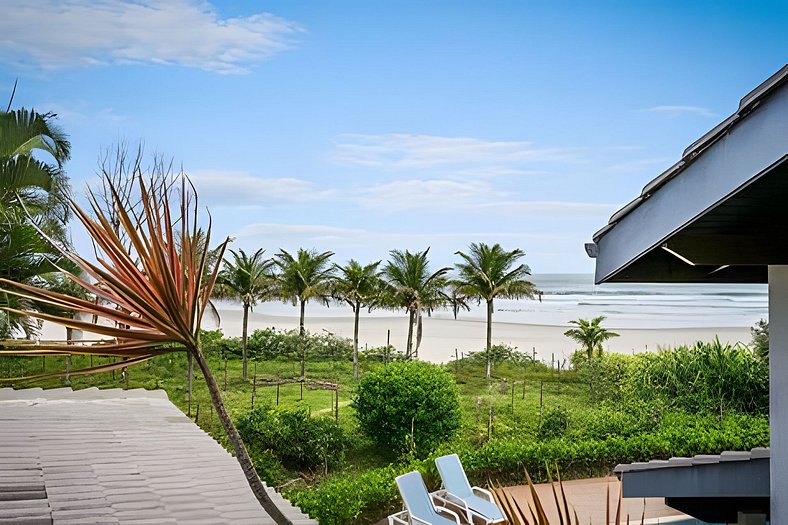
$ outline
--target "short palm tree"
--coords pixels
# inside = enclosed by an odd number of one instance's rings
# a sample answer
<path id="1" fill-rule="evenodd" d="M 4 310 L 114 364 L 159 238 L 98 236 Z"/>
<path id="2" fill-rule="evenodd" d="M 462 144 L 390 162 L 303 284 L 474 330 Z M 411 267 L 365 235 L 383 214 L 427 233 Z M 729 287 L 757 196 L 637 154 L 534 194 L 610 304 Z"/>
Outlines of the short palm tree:
<path id="1" fill-rule="evenodd" d="M 230 249 L 231 259 L 225 259 L 223 268 L 219 274 L 214 292 L 214 297 L 233 299 L 241 301 L 243 308 L 242 335 L 242 356 L 243 380 L 247 379 L 247 355 L 248 321 L 249 313 L 258 301 L 270 299 L 272 293 L 273 285 L 273 278 L 271 274 L 272 260 L 263 258 L 264 250 L 260 249 L 248 256 L 243 250 L 234 251 Z"/>
<path id="2" fill-rule="evenodd" d="M 335 254 L 329 251 L 320 253 L 315 250 L 298 249 L 295 256 L 284 250 L 280 250 L 274 257 L 273 262 L 279 268 L 274 278 L 276 282 L 276 292 L 282 300 L 288 301 L 295 305 L 300 305 L 300 313 L 299 332 L 302 338 L 301 367 L 301 376 L 305 377 L 306 345 L 304 339 L 306 334 L 305 329 L 305 306 L 308 301 L 315 300 L 328 305 L 331 298 L 330 284 L 333 277 L 333 268 L 329 259 Z"/>
<path id="3" fill-rule="evenodd" d="M 33 310 L 20 311 L 5 307 L 6 311 L 29 316 L 75 329 L 90 331 L 107 338 L 95 343 L 75 346 L 59 341 L 33 343 L 21 340 L 8 340 L 0 342 L 0 351 L 5 355 L 66 355 L 78 353 L 126 358 L 123 362 L 98 366 L 72 372 L 72 375 L 107 371 L 130 366 L 169 352 L 184 351 L 191 355 L 202 371 L 210 397 L 251 489 L 269 515 L 279 524 L 291 524 L 277 507 L 260 478 L 223 402 L 219 388 L 200 345 L 200 323 L 210 300 L 212 290 L 219 272 L 219 264 L 209 270 L 205 267 L 209 256 L 210 230 L 206 230 L 206 243 L 197 244 L 197 198 L 184 175 L 176 198 L 168 193 L 150 193 L 141 178 L 138 185 L 142 204 L 140 212 L 130 212 L 123 207 L 121 197 L 115 197 L 121 226 L 130 242 L 127 246 L 120 239 L 93 194 L 89 197 L 94 219 L 71 200 L 71 207 L 96 245 L 98 262 L 94 263 L 63 247 L 62 252 L 86 277 L 80 277 L 76 273 L 64 272 L 68 279 L 97 298 L 96 302 L 0 278 L 0 284 L 6 293 L 31 301 L 45 302 L 54 307 L 98 316 L 115 324 L 93 323 L 66 315 L 50 314 Z M 229 239 L 225 239 L 218 247 L 220 261 Z M 170 206 L 171 199 L 178 199 L 174 206 Z"/>
<path id="4" fill-rule="evenodd" d="M 455 253 L 462 258 L 462 262 L 455 264 L 458 275 L 455 284 L 458 295 L 486 302 L 487 316 L 486 357 L 486 378 L 491 379 L 492 320 L 494 309 L 494 299 L 499 298 L 515 299 L 532 298 L 538 295 L 538 291 L 533 283 L 525 278 L 531 274 L 528 265 L 516 263 L 526 254 L 521 250 L 506 251 L 498 244 L 491 246 L 484 243 L 471 243 L 467 253 L 459 251 Z"/>
<path id="5" fill-rule="evenodd" d="M 601 326 L 601 322 L 605 320 L 605 316 L 598 316 L 590 321 L 583 319 L 573 320 L 569 323 L 578 326 L 567 331 L 563 334 L 579 343 L 586 352 L 589 360 L 593 359 L 593 353 L 595 349 L 598 355 L 602 355 L 602 343 L 613 337 L 618 337 L 619 334 L 610 331 Z"/>
<path id="6" fill-rule="evenodd" d="M 380 297 L 381 286 L 379 266 L 382 262 L 380 261 L 363 266 L 358 262 L 352 259 L 344 266 L 335 265 L 336 277 L 333 284 L 333 294 L 336 299 L 349 303 L 354 312 L 354 337 L 353 370 L 354 378 L 358 378 L 358 352 L 359 344 L 358 339 L 360 312 L 362 307 L 371 308 L 377 304 Z"/>
<path id="7" fill-rule="evenodd" d="M 430 272 L 428 257 L 429 248 L 421 252 L 415 252 L 396 250 L 390 251 L 390 258 L 383 270 L 382 275 L 387 284 L 387 303 L 393 308 L 404 308 L 408 313 L 409 321 L 406 351 L 405 358 L 418 358 L 418 349 L 421 338 L 422 328 L 422 310 L 430 310 L 446 303 L 446 295 L 443 290 L 446 283 L 445 276 L 449 271 L 448 267 L 441 268 L 434 272 Z M 417 331 L 417 344 L 414 352 L 413 343 L 414 326 Z"/>

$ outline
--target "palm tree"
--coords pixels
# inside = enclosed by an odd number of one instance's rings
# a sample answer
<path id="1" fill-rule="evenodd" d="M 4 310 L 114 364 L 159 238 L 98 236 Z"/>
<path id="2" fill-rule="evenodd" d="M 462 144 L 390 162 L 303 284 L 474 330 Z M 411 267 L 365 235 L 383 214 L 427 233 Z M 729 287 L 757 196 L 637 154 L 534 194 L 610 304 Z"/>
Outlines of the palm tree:
<path id="1" fill-rule="evenodd" d="M 404 308 L 409 314 L 409 324 L 405 358 L 418 357 L 418 348 L 421 340 L 422 326 L 421 314 L 424 309 L 430 310 L 439 306 L 446 302 L 446 296 L 442 289 L 446 283 L 444 277 L 451 268 L 445 267 L 434 272 L 430 272 L 428 258 L 429 247 L 422 252 L 411 253 L 410 251 L 392 250 L 390 254 L 390 258 L 383 270 L 383 277 L 388 286 L 388 303 L 395 308 Z M 413 348 L 413 336 L 414 326 L 417 330 L 417 342 L 415 352 Z"/>
<path id="2" fill-rule="evenodd" d="M 220 390 L 202 350 L 200 340 L 200 323 L 208 304 L 219 270 L 219 264 L 209 271 L 210 279 L 205 279 L 210 232 L 206 231 L 207 241 L 201 247 L 194 241 L 197 237 L 197 198 L 184 175 L 177 197 L 149 192 L 141 178 L 138 184 L 142 202 L 140 213 L 148 228 L 138 228 L 138 219 L 122 206 L 122 197 L 115 197 L 120 223 L 130 243 L 126 245 L 118 236 L 94 195 L 88 195 L 95 220 L 71 200 L 69 204 L 97 246 L 101 263 L 94 263 L 62 246 L 61 251 L 86 277 L 80 277 L 76 273 L 64 272 L 68 279 L 97 298 L 95 302 L 4 279 L 0 283 L 7 293 L 27 300 L 47 302 L 51 306 L 98 316 L 115 324 L 93 323 L 66 315 L 50 314 L 33 310 L 19 311 L 6 307 L 2 309 L 75 329 L 85 330 L 107 337 L 101 343 L 76 347 L 60 341 L 33 343 L 25 340 L 4 341 L 0 350 L 5 355 L 67 355 L 77 353 L 127 358 L 121 362 L 72 371 L 72 375 L 105 372 L 138 364 L 156 356 L 176 351 L 184 351 L 191 355 L 201 369 L 215 409 L 253 493 L 277 524 L 291 524 L 272 500 L 267 488 L 256 473 L 251 459 L 223 402 Z M 227 239 L 218 246 L 220 261 L 229 240 Z M 175 206 L 169 206 L 172 198 L 179 199 Z M 39 378 L 62 374 L 42 374 Z"/>
<path id="3" fill-rule="evenodd" d="M 59 227 L 55 233 L 64 234 L 64 226 L 68 219 L 69 209 L 67 202 L 69 191 L 68 181 L 63 170 L 63 163 L 70 158 L 70 144 L 65 134 L 54 122 L 55 115 L 51 113 L 40 114 L 32 110 L 21 109 L 13 111 L 0 112 L 0 204 L 5 208 L 14 204 L 24 204 L 33 215 L 43 218 L 49 227 Z"/>
<path id="4" fill-rule="evenodd" d="M 54 114 L 43 114 L 24 109 L 0 112 L 0 277 L 32 285 L 45 286 L 47 276 L 57 271 L 56 265 L 62 263 L 59 252 L 38 233 L 39 228 L 62 244 L 68 245 L 68 237 L 65 226 L 69 216 L 67 201 L 69 186 L 62 167 L 70 155 L 70 145 L 64 133 L 54 122 Z M 39 325 L 28 317 L 4 311 L 0 319 L 0 333 L 5 337 L 22 332 L 28 338 L 37 333 Z M 18 310 L 37 307 L 27 300 L 3 294 L 0 303 Z"/>
<path id="5" fill-rule="evenodd" d="M 486 365 L 486 378 L 491 379 L 492 320 L 494 309 L 494 301 L 497 297 L 510 299 L 533 298 L 539 294 L 534 284 L 525 278 L 530 275 L 530 268 L 526 264 L 514 265 L 526 254 L 521 250 L 506 251 L 497 243 L 491 247 L 484 243 L 471 243 L 467 254 L 461 251 L 455 252 L 464 260 L 456 265 L 458 276 L 455 284 L 460 295 L 486 302 L 487 312 Z"/>
<path id="6" fill-rule="evenodd" d="M 619 336 L 619 334 L 610 331 L 601 326 L 601 322 L 605 320 L 605 316 L 598 316 L 590 321 L 583 319 L 573 320 L 569 323 L 578 326 L 567 331 L 563 334 L 579 343 L 587 353 L 589 361 L 593 358 L 593 351 L 597 350 L 598 355 L 602 355 L 602 343 L 610 338 Z"/>
<path id="7" fill-rule="evenodd" d="M 217 278 L 217 285 L 214 290 L 214 296 L 218 298 L 227 298 L 239 300 L 243 306 L 242 343 L 243 380 L 247 379 L 247 355 L 248 321 L 249 313 L 258 301 L 270 298 L 272 292 L 273 280 L 270 269 L 273 265 L 272 260 L 263 258 L 264 250 L 259 248 L 254 254 L 248 255 L 242 250 L 235 251 L 231 250 L 232 260 L 224 259 L 224 267 Z"/>
<path id="8" fill-rule="evenodd" d="M 299 332 L 302 338 L 301 377 L 305 376 L 306 345 L 305 340 L 305 304 L 311 300 L 317 300 L 328 306 L 331 297 L 329 285 L 333 277 L 333 268 L 329 260 L 334 254 L 328 251 L 319 254 L 316 250 L 307 250 L 299 248 L 295 256 L 284 250 L 276 254 L 273 260 L 279 271 L 275 276 L 278 295 L 284 300 L 300 306 L 300 313 Z"/>
<path id="9" fill-rule="evenodd" d="M 358 379 L 358 349 L 359 345 L 358 338 L 360 311 L 362 307 L 372 308 L 379 299 L 381 288 L 379 265 L 381 260 L 364 266 L 352 259 L 344 266 L 334 265 L 337 276 L 333 284 L 333 294 L 338 300 L 347 302 L 354 311 L 354 337 L 353 370 L 354 378 Z"/>

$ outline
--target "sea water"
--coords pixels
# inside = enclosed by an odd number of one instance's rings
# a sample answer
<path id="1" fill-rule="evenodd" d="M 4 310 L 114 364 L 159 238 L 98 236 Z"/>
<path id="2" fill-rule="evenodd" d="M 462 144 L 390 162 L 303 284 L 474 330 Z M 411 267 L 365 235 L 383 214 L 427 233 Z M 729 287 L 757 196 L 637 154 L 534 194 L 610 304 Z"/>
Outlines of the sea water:
<path id="1" fill-rule="evenodd" d="M 496 299 L 494 319 L 498 323 L 515 323 L 557 326 L 565 326 L 572 320 L 580 318 L 590 319 L 601 315 L 607 317 L 604 326 L 610 328 L 638 328 L 642 329 L 685 328 L 751 327 L 759 320 L 768 318 L 768 298 L 766 285 L 739 284 L 614 284 L 594 285 L 592 274 L 535 274 L 530 278 L 542 292 L 541 301 L 534 299 L 510 300 Z M 349 306 L 334 303 L 328 308 L 316 302 L 307 304 L 307 315 L 311 317 L 343 317 L 352 316 Z M 298 316 L 298 307 L 280 303 L 267 303 L 254 310 L 271 315 Z M 483 320 L 486 315 L 485 305 L 470 301 L 471 311 L 459 311 L 459 319 Z M 364 316 L 383 317 L 399 314 L 386 310 L 364 311 Z M 453 318 L 453 312 L 445 309 L 429 313 L 435 318 Z"/>
<path id="2" fill-rule="evenodd" d="M 569 320 L 581 318 L 589 319 L 601 315 L 606 316 L 605 326 L 619 328 L 645 328 L 752 327 L 759 319 L 768 319 L 768 294 L 766 285 L 748 284 L 611 284 L 594 285 L 592 274 L 534 274 L 531 279 L 543 293 L 541 302 L 530 300 L 499 300 L 496 304 L 496 322 L 523 322 L 548 325 L 565 325 Z"/>

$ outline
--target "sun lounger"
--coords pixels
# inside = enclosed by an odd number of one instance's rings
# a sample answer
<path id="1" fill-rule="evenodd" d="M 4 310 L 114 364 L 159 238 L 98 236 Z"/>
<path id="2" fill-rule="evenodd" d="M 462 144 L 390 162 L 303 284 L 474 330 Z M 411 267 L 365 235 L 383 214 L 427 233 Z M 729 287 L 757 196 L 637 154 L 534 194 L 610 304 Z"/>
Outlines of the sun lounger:
<path id="1" fill-rule="evenodd" d="M 446 504 L 452 504 L 466 509 L 466 519 L 471 523 L 481 521 L 487 524 L 497 523 L 505 521 L 505 517 L 496 504 L 491 493 L 479 487 L 471 487 L 459 458 L 456 454 L 436 458 L 436 466 L 443 483 L 443 489 L 435 493 L 434 498 Z"/>
<path id="2" fill-rule="evenodd" d="M 389 516 L 389 525 L 460 525 L 461 521 L 457 514 L 443 507 L 435 506 L 420 473 L 415 471 L 397 477 L 396 482 L 406 509 L 405 511 Z M 450 519 L 441 515 L 439 511 L 451 517 Z"/>

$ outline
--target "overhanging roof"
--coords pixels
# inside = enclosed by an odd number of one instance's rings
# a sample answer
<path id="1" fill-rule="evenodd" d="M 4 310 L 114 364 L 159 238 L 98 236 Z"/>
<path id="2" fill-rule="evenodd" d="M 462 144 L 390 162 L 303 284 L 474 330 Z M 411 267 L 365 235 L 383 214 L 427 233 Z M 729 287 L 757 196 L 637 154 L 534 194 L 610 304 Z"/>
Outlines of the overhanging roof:
<path id="1" fill-rule="evenodd" d="M 736 523 L 738 512 L 769 514 L 770 480 L 769 448 L 757 448 L 750 451 L 723 452 L 719 455 L 697 455 L 691 458 L 672 458 L 668 460 L 656 460 L 645 463 L 622 464 L 615 467 L 615 473 L 622 481 L 623 497 L 630 498 L 664 497 L 667 505 L 709 523 Z"/>
<path id="2" fill-rule="evenodd" d="M 611 217 L 609 224 L 595 234 L 589 253 L 596 255 L 596 282 L 766 282 L 768 264 L 788 264 L 788 244 L 783 240 L 788 228 L 784 203 L 788 202 L 788 64 L 740 101 L 738 110 L 685 150 L 681 160 L 643 188 L 641 195 Z"/>

